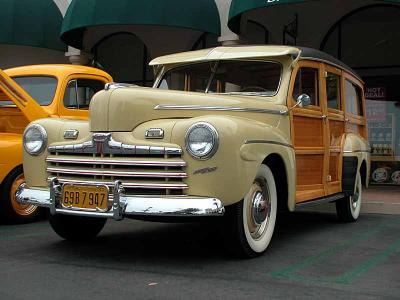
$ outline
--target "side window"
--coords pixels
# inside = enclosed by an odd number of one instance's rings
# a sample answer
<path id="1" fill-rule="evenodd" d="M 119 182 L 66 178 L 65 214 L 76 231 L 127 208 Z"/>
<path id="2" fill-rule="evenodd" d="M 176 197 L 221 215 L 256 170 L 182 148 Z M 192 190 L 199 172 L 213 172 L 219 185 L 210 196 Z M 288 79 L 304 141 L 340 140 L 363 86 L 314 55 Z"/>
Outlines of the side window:
<path id="1" fill-rule="evenodd" d="M 318 69 L 303 67 L 305 68 L 300 68 L 296 76 L 296 79 L 293 91 L 293 97 L 296 102 L 298 97 L 302 94 L 307 94 L 311 99 L 311 105 L 319 106 L 319 102 L 318 95 L 319 95 L 318 88 Z"/>
<path id="2" fill-rule="evenodd" d="M 349 113 L 360 116 L 364 115 L 363 114 L 362 94 L 361 89 L 350 81 L 346 79 L 345 86 L 346 108 L 346 112 Z"/>
<path id="3" fill-rule="evenodd" d="M 98 80 L 88 79 L 76 79 L 70 81 L 67 86 L 64 97 L 64 107 L 71 109 L 88 109 L 89 107 L 90 101 L 95 93 L 96 93 L 104 88 L 104 82 Z"/>
<path id="4" fill-rule="evenodd" d="M 326 88 L 327 100 L 328 108 L 335 109 L 340 109 L 340 76 L 335 74 L 331 73 L 328 72 L 326 80 Z"/>

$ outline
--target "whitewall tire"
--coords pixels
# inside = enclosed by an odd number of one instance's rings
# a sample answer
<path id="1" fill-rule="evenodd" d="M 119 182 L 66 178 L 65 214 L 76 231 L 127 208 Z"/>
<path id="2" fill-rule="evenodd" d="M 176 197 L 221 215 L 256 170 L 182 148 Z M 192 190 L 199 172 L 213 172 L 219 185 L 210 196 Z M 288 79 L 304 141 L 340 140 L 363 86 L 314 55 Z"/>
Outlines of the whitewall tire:
<path id="1" fill-rule="evenodd" d="M 359 171 L 356 176 L 355 184 L 354 195 L 345 197 L 346 198 L 341 199 L 336 202 L 336 208 L 337 214 L 339 219 L 345 222 L 355 222 L 359 217 L 361 209 L 362 197 L 362 184 L 361 175 Z"/>
<path id="2" fill-rule="evenodd" d="M 270 243 L 275 227 L 277 211 L 277 195 L 276 186 L 273 174 L 270 168 L 263 164 L 259 169 L 255 179 L 248 192 L 242 201 L 228 208 L 225 218 L 225 232 L 223 232 L 229 250 L 235 254 L 246 257 L 254 257 L 263 253 L 267 248 Z"/>

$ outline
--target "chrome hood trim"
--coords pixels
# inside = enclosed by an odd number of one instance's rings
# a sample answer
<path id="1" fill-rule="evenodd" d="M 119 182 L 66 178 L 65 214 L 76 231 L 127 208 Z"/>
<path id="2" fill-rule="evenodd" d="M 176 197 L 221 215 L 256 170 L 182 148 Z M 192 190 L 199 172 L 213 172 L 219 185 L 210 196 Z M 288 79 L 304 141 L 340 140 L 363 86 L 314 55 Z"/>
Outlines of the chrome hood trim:
<path id="1" fill-rule="evenodd" d="M 83 143 L 67 145 L 49 146 L 48 148 L 48 152 L 70 153 L 80 153 L 103 154 L 110 154 L 145 155 L 179 155 L 182 153 L 182 149 L 178 148 L 165 147 L 153 146 L 142 146 L 127 144 L 120 142 L 114 140 L 111 133 L 93 133 L 92 140 Z"/>

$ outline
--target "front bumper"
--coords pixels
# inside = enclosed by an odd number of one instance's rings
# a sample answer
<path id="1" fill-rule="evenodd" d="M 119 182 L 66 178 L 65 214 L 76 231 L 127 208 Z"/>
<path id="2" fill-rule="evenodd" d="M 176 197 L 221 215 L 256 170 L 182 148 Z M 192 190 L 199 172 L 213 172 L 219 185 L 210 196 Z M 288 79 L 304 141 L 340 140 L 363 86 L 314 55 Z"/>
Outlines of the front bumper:
<path id="1" fill-rule="evenodd" d="M 114 190 L 112 200 L 112 205 L 109 211 L 105 212 L 62 208 L 60 204 L 61 192 L 61 186 L 56 179 L 52 179 L 50 183 L 50 188 L 45 190 L 28 188 L 25 184 L 20 186 L 17 192 L 17 201 L 21 204 L 29 204 L 49 208 L 52 215 L 59 214 L 93 217 L 110 218 L 117 220 L 121 220 L 125 217 L 147 217 L 193 217 L 220 216 L 224 215 L 225 210 L 220 200 L 214 198 L 183 196 L 133 196 L 124 194 L 123 185 L 118 181 L 115 182 Z"/>

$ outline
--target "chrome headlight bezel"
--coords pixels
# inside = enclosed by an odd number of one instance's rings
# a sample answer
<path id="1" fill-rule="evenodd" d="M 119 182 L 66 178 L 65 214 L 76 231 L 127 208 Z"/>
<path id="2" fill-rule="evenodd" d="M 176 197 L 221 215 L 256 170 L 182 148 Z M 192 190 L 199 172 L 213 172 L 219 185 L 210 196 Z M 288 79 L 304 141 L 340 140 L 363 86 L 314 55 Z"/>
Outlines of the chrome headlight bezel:
<path id="1" fill-rule="evenodd" d="M 23 144 L 25 151 L 29 154 L 33 156 L 37 156 L 41 154 L 45 149 L 47 145 L 47 140 L 48 138 L 47 133 L 44 127 L 38 124 L 33 124 L 28 126 L 25 130 L 23 134 Z M 41 143 L 42 143 L 38 149 L 34 150 L 30 149 L 27 145 L 27 133 L 32 130 L 35 130 L 40 134 L 41 138 Z"/>
<path id="2" fill-rule="evenodd" d="M 189 128 L 186 133 L 185 138 L 185 143 L 186 151 L 194 158 L 198 160 L 206 160 L 210 158 L 217 152 L 219 145 L 219 137 L 218 132 L 213 125 L 210 124 L 206 122 L 198 122 L 189 127 Z M 212 147 L 209 151 L 205 153 L 200 155 L 200 154 L 194 152 L 190 145 L 190 135 L 196 128 L 204 128 L 208 130 L 212 137 Z"/>

